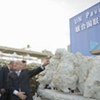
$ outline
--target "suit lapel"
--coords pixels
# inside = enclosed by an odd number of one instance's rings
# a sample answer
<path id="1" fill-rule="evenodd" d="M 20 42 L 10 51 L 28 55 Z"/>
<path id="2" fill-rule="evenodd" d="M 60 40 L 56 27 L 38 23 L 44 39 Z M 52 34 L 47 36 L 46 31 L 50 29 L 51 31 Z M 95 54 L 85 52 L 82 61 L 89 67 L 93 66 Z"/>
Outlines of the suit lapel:
<path id="1" fill-rule="evenodd" d="M 19 78 L 21 80 L 23 80 L 23 77 L 24 71 L 23 69 L 20 73 Z"/>
<path id="2" fill-rule="evenodd" d="M 18 74 L 17 76 L 16 72 L 13 72 L 9 75 L 14 79 L 18 79 Z"/>

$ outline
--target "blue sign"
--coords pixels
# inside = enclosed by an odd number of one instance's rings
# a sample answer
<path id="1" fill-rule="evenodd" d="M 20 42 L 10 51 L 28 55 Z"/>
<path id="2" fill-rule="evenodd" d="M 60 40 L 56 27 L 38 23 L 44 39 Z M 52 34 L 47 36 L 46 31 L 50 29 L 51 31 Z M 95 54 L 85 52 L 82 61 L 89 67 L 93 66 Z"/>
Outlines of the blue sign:
<path id="1" fill-rule="evenodd" d="M 98 49 L 97 47 L 100 47 L 100 2 L 98 3 L 86 10 L 77 15 L 70 19 L 70 36 L 71 50 L 73 53 L 80 52 L 84 55 L 88 56 L 91 55 L 90 51 Z"/>

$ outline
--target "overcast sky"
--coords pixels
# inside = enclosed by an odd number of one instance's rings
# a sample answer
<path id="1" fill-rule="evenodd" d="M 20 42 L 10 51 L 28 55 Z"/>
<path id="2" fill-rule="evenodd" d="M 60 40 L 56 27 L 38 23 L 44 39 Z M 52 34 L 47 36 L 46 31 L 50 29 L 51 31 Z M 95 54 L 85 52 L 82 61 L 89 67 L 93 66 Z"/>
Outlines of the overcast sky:
<path id="1" fill-rule="evenodd" d="M 31 50 L 38 51 L 40 52 L 45 49 L 52 51 L 54 53 L 57 48 L 67 48 L 67 47 L 70 43 L 69 21 L 69 17 L 70 18 L 90 7 L 100 1 L 100 0 L 0 0 L 0 46 L 5 46 L 17 48 L 23 48 L 27 46 L 28 44 L 31 46 Z"/>

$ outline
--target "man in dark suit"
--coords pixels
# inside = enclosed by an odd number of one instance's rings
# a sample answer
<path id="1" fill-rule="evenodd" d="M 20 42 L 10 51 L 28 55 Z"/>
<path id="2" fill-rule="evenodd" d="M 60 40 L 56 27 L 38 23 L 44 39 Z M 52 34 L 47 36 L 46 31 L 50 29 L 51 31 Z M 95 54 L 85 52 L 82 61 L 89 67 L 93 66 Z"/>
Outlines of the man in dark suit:
<path id="1" fill-rule="evenodd" d="M 11 95 L 11 100 L 34 100 L 32 99 L 32 95 L 31 91 L 32 93 L 30 86 L 30 78 L 31 78 L 36 75 L 38 74 L 45 69 L 45 66 L 49 64 L 49 59 L 45 59 L 45 60 L 42 65 L 43 66 L 41 66 L 37 68 L 32 70 L 25 69 L 24 70 L 22 66 L 23 66 L 22 62 L 20 61 L 21 62 L 16 62 L 15 66 L 13 68 L 14 71 L 11 72 L 8 77 L 8 85 Z"/>
<path id="2" fill-rule="evenodd" d="M 10 62 L 7 66 L 3 66 L 0 70 L 0 86 L 1 84 L 0 89 L 1 96 L 0 100 L 10 100 L 9 92 L 7 86 L 7 80 L 8 74 L 11 70 L 14 64 L 14 61 L 10 61 Z"/>
<path id="3" fill-rule="evenodd" d="M 2 98 L 2 93 L 3 81 L 3 74 L 1 69 L 2 69 L 0 65 L 0 100 L 2 100 L 3 96 Z"/>

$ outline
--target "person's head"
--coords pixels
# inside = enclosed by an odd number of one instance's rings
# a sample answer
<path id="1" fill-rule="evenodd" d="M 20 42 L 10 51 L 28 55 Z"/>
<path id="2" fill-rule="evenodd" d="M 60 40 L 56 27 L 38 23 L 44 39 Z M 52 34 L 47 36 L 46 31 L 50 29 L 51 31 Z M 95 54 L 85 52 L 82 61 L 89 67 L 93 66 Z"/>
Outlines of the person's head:
<path id="1" fill-rule="evenodd" d="M 22 65 L 23 66 L 21 61 L 15 61 L 15 65 L 13 66 L 13 70 L 18 71 L 22 69 Z"/>
<path id="2" fill-rule="evenodd" d="M 12 70 L 15 64 L 15 61 L 10 61 L 9 66 L 8 64 L 9 68 L 10 69 Z"/>
<path id="3" fill-rule="evenodd" d="M 22 60 L 23 67 L 22 65 L 23 68 L 21 69 L 26 69 L 27 65 L 27 64 L 26 60 Z"/>

